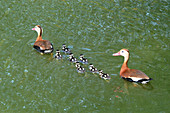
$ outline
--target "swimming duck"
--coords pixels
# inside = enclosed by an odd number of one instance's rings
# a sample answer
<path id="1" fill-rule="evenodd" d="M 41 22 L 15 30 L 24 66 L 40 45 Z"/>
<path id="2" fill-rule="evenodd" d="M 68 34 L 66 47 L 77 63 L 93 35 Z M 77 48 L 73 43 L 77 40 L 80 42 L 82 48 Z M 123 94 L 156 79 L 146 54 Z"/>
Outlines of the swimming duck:
<path id="1" fill-rule="evenodd" d="M 62 55 L 61 55 L 59 50 L 56 50 L 55 58 L 58 59 L 62 59 Z"/>
<path id="2" fill-rule="evenodd" d="M 78 68 L 80 67 L 80 63 L 78 62 L 76 62 L 75 67 Z"/>
<path id="3" fill-rule="evenodd" d="M 68 49 L 64 43 L 62 47 L 63 52 L 68 53 L 72 52 L 71 51 L 69 48 Z"/>
<path id="4" fill-rule="evenodd" d="M 151 78 L 150 78 L 143 72 L 139 70 L 133 69 L 129 69 L 127 64 L 129 59 L 129 50 L 125 49 L 121 49 L 118 53 L 114 53 L 113 56 L 123 56 L 124 58 L 124 62 L 122 66 L 120 71 L 120 75 L 122 78 L 131 82 L 135 82 L 145 84 L 149 82 L 149 81 L 153 79 Z"/>
<path id="5" fill-rule="evenodd" d="M 84 64 L 87 64 L 88 62 L 88 60 L 86 58 L 85 59 L 83 54 L 80 54 L 80 62 Z"/>
<path id="6" fill-rule="evenodd" d="M 103 73 L 103 70 L 99 70 L 99 75 L 102 79 L 107 80 L 108 80 L 112 78 L 108 75 L 110 74 Z"/>
<path id="7" fill-rule="evenodd" d="M 43 40 L 42 37 L 43 30 L 41 26 L 39 25 L 37 25 L 33 28 L 31 29 L 34 30 L 38 33 L 38 36 L 33 46 L 34 48 L 35 49 L 42 54 L 51 53 L 53 52 L 53 46 L 51 42 L 47 40 Z"/>
<path id="8" fill-rule="evenodd" d="M 89 64 L 89 70 L 93 73 L 97 73 L 98 72 L 97 68 L 94 67 L 93 64 Z"/>
<path id="9" fill-rule="evenodd" d="M 75 65 L 77 69 L 77 72 L 80 73 L 84 73 L 85 71 L 85 69 L 81 66 L 79 62 L 76 62 L 76 65 Z"/>
<path id="10" fill-rule="evenodd" d="M 72 52 L 71 54 L 70 52 L 69 57 L 70 62 L 76 63 L 77 61 L 77 60 L 74 56 Z"/>

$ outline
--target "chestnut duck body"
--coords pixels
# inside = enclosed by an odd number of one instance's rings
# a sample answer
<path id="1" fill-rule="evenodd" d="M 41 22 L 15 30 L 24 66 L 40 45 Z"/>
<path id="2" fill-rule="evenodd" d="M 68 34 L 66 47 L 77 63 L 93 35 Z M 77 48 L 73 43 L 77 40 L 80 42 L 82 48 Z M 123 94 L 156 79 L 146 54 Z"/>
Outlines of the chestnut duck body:
<path id="1" fill-rule="evenodd" d="M 33 46 L 34 48 L 35 49 L 42 54 L 51 53 L 53 52 L 53 46 L 51 42 L 47 40 L 43 40 L 42 38 L 42 34 L 43 30 L 40 25 L 38 25 L 33 28 L 31 29 L 34 30 L 38 33 L 38 36 Z"/>
<path id="2" fill-rule="evenodd" d="M 145 84 L 149 82 L 149 81 L 153 79 L 151 78 L 150 78 L 143 72 L 139 70 L 135 69 L 129 69 L 127 64 L 129 59 L 129 50 L 125 49 L 121 49 L 118 53 L 114 53 L 113 56 L 124 56 L 124 62 L 122 66 L 120 71 L 120 75 L 122 78 L 131 82 L 135 82 Z"/>

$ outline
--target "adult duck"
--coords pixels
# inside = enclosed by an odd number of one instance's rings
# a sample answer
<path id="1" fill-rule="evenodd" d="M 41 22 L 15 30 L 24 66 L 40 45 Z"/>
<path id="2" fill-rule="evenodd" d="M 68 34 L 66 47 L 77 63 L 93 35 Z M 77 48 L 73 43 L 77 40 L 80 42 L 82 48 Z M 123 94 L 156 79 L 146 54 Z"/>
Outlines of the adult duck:
<path id="1" fill-rule="evenodd" d="M 131 82 L 135 82 L 145 84 L 149 82 L 149 81 L 153 79 L 151 78 L 150 78 L 143 72 L 139 70 L 133 69 L 129 69 L 127 64 L 129 59 L 129 50 L 125 49 L 121 49 L 118 53 L 114 53 L 113 56 L 123 56 L 124 58 L 124 62 L 122 66 L 120 71 L 120 75 L 122 78 L 127 80 Z"/>
<path id="2" fill-rule="evenodd" d="M 42 37 L 43 30 L 41 26 L 39 25 L 37 25 L 33 28 L 31 29 L 34 30 L 38 33 L 38 36 L 33 46 L 34 48 L 35 49 L 42 54 L 51 53 L 53 52 L 53 46 L 51 42 L 47 40 L 43 40 Z"/>

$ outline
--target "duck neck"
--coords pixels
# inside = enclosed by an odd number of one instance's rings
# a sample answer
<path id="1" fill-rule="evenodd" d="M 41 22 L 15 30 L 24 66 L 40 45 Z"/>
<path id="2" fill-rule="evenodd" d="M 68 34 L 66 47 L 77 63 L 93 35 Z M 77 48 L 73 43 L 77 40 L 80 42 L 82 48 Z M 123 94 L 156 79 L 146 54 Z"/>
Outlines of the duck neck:
<path id="1" fill-rule="evenodd" d="M 38 36 L 36 40 L 37 41 L 42 40 L 42 29 L 41 27 L 39 33 L 38 31 Z"/>
<path id="2" fill-rule="evenodd" d="M 129 54 L 125 56 L 124 55 L 124 60 L 123 64 L 121 68 L 120 75 L 125 71 L 129 69 L 127 64 L 129 59 Z"/>

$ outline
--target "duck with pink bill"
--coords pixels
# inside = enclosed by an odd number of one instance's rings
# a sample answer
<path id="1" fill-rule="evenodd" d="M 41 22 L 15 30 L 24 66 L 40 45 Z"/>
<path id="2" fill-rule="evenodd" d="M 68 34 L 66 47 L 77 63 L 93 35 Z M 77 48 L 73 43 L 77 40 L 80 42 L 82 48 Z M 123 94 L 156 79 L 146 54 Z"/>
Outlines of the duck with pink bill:
<path id="1" fill-rule="evenodd" d="M 39 25 L 37 25 L 33 28 L 31 29 L 35 31 L 38 33 L 38 36 L 33 46 L 35 50 L 36 50 L 42 54 L 52 53 L 53 51 L 53 46 L 51 42 L 47 40 L 43 40 L 42 37 L 43 30 L 41 26 Z"/>
<path id="2" fill-rule="evenodd" d="M 144 84 L 148 83 L 151 79 L 152 81 L 152 78 L 150 78 L 143 72 L 139 70 L 135 69 L 130 69 L 127 64 L 129 59 L 130 53 L 129 55 L 129 50 L 125 49 L 122 49 L 118 52 L 113 54 L 113 56 L 122 56 L 124 57 L 124 61 L 120 71 L 120 75 L 122 78 L 131 82 L 135 82 Z"/>

